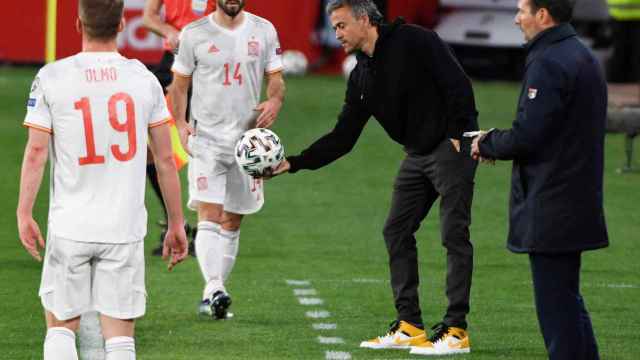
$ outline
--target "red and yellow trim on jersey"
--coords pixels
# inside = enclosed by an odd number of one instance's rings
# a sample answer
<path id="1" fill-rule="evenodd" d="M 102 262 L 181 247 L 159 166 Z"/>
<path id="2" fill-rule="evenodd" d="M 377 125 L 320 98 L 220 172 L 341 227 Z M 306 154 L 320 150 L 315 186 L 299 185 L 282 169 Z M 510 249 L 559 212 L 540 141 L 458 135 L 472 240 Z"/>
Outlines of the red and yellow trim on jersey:
<path id="1" fill-rule="evenodd" d="M 49 134 L 53 134 L 53 130 L 49 128 L 26 122 L 25 123 L 24 121 L 23 126 L 29 128 L 33 128 L 33 129 L 49 133 Z"/>
<path id="2" fill-rule="evenodd" d="M 266 71 L 265 74 L 270 75 L 283 72 L 284 70 L 284 68 L 283 67 L 270 71 Z"/>
<path id="3" fill-rule="evenodd" d="M 151 123 L 149 126 L 149 129 L 154 128 L 158 126 L 164 125 L 170 123 L 172 120 L 171 116 L 166 118 L 160 121 Z"/>

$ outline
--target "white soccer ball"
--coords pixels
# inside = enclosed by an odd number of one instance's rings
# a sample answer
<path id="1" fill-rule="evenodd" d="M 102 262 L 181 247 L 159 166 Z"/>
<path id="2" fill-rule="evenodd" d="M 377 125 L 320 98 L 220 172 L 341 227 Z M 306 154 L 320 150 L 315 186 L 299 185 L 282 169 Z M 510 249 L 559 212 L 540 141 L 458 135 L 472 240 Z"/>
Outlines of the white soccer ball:
<path id="1" fill-rule="evenodd" d="M 284 75 L 290 75 L 299 76 L 304 75 L 307 71 L 308 65 L 308 61 L 306 56 L 301 51 L 295 50 L 285 50 L 282 55 L 282 60 L 284 68 Z"/>
<path id="2" fill-rule="evenodd" d="M 238 164 L 242 170 L 252 177 L 257 177 L 270 174 L 284 158 L 284 148 L 279 138 L 275 133 L 268 129 L 262 128 L 255 128 L 247 131 L 243 134 L 237 143 L 235 149 L 235 157 Z"/>
<path id="3" fill-rule="evenodd" d="M 356 66 L 357 64 L 357 60 L 356 55 L 352 54 L 345 58 L 342 64 L 342 69 L 344 78 L 348 80 L 350 76 L 351 73 Z"/>

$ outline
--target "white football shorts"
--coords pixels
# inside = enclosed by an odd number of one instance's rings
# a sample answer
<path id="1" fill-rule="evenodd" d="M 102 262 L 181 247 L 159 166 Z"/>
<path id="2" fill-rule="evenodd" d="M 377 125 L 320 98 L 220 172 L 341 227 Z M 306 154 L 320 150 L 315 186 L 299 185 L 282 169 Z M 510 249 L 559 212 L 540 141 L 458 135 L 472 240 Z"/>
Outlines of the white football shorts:
<path id="1" fill-rule="evenodd" d="M 53 234 L 49 234 L 47 242 L 40 289 L 39 293 L 43 307 L 54 314 L 57 319 L 62 320 L 72 319 L 89 311 L 95 311 L 116 319 L 133 319 L 143 316 L 146 309 L 145 270 L 143 241 L 121 244 L 113 244 L 80 242 L 57 237 Z"/>
<path id="2" fill-rule="evenodd" d="M 263 180 L 255 179 L 243 172 L 235 160 L 234 155 L 220 152 L 210 140 L 199 137 L 191 137 L 189 145 L 193 157 L 189 159 L 188 167 L 189 193 L 188 207 L 192 210 L 197 210 L 199 202 L 223 205 L 224 211 L 239 214 L 251 214 L 260 210 L 264 203 Z"/>

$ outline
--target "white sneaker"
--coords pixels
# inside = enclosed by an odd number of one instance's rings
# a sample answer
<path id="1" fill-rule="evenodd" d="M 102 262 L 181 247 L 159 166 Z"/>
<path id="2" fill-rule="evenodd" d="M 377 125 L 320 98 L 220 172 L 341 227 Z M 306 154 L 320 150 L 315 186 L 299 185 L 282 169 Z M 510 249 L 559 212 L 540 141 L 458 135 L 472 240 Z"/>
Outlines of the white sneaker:
<path id="1" fill-rule="evenodd" d="M 448 355 L 468 353 L 470 352 L 470 344 L 468 332 L 462 328 L 452 327 L 448 327 L 443 324 L 439 324 L 434 327 L 435 332 L 429 340 L 421 344 L 415 345 L 411 347 L 410 354 L 427 355 Z"/>
<path id="2" fill-rule="evenodd" d="M 360 347 L 372 349 L 409 349 L 411 346 L 420 344 L 427 341 L 425 331 L 410 324 L 408 322 L 395 320 L 391 325 L 390 329 L 384 336 L 380 336 L 370 340 L 361 342 Z"/>

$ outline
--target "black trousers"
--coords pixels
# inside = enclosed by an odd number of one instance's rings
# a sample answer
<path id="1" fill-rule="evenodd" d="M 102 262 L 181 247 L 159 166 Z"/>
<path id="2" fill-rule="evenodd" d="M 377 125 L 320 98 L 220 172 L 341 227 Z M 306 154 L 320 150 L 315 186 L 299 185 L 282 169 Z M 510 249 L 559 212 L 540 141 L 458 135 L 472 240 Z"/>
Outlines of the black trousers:
<path id="1" fill-rule="evenodd" d="M 461 151 L 457 152 L 449 139 L 443 141 L 428 155 L 407 155 L 400 167 L 394 186 L 390 211 L 384 227 L 383 233 L 388 252 L 392 288 L 398 319 L 421 325 L 422 321 L 418 292 L 419 276 L 417 251 L 415 233 L 437 198 L 441 196 L 440 209 L 441 233 L 442 244 L 447 251 L 446 295 L 449 303 L 443 322 L 449 326 L 466 328 L 466 316 L 469 311 L 469 301 L 473 264 L 473 247 L 470 241 L 469 231 L 475 172 L 477 163 L 470 158 L 469 153 L 470 142 L 464 139 Z"/>
<path id="2" fill-rule="evenodd" d="M 640 81 L 640 45 L 640 21 L 613 21 L 613 46 L 614 50 L 611 58 L 608 64 L 608 80 L 612 82 L 621 83 L 632 83 Z"/>
<path id="3" fill-rule="evenodd" d="M 530 261 L 533 278 L 535 303 L 539 323 L 550 360 L 595 360 L 599 359 L 596 341 L 592 328 L 591 321 L 579 289 L 579 282 L 581 262 L 581 253 L 576 253 L 552 255 L 544 254 L 530 254 Z"/>
<path id="4" fill-rule="evenodd" d="M 163 89 L 166 89 L 171 83 L 173 79 L 173 74 L 171 68 L 174 62 L 175 57 L 173 53 L 165 50 L 163 54 L 159 64 L 152 69 L 152 71 L 159 81 Z"/>

